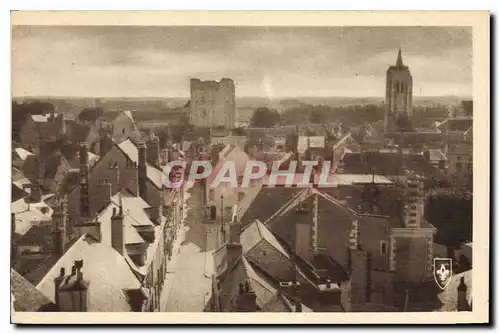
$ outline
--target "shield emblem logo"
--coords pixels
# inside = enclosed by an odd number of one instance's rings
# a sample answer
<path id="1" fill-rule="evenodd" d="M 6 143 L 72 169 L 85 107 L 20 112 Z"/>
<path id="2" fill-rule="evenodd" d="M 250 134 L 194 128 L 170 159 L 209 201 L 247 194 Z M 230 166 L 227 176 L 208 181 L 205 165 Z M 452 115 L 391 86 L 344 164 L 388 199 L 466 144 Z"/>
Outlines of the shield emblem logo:
<path id="1" fill-rule="evenodd" d="M 433 267 L 434 278 L 438 286 L 443 290 L 446 288 L 451 281 L 452 273 L 452 258 L 434 258 L 434 269 Z"/>

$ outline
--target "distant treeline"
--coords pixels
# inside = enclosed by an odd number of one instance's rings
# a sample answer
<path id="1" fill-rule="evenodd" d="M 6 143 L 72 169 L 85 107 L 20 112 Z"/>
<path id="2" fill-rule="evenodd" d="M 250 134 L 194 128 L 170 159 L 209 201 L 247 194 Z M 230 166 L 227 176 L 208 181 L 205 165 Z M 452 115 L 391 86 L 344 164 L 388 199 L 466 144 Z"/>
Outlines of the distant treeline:
<path id="1" fill-rule="evenodd" d="M 250 125 L 258 127 L 271 127 L 279 125 L 284 125 L 301 124 L 306 122 L 319 124 L 333 122 L 342 122 L 346 127 L 358 126 L 364 122 L 373 123 L 384 119 L 385 111 L 385 107 L 382 103 L 377 105 L 373 104 L 345 106 L 334 107 L 321 105 L 309 105 L 301 104 L 300 106 L 289 108 L 280 113 L 275 110 L 265 107 L 255 109 Z M 411 120 L 413 127 L 431 127 L 434 120 L 447 118 L 448 110 L 446 106 L 438 105 L 431 107 L 424 107 L 418 106 L 414 107 L 412 120 Z"/>

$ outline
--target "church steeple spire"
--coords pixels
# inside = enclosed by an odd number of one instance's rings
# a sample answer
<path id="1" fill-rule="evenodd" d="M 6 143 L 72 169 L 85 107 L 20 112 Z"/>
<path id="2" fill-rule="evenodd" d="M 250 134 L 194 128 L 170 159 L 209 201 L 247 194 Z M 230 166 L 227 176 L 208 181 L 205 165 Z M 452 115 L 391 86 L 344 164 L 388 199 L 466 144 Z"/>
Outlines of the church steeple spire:
<path id="1" fill-rule="evenodd" d="M 399 48 L 399 49 L 396 65 L 397 67 L 401 67 L 405 66 L 403 64 L 401 52 L 401 48 Z"/>

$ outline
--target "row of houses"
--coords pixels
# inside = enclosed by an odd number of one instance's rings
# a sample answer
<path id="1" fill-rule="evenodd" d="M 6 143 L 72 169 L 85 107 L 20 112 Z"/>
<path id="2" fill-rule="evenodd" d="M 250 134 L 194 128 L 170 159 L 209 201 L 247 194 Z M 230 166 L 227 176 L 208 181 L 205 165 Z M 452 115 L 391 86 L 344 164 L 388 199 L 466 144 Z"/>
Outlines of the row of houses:
<path id="1" fill-rule="evenodd" d="M 41 311 L 45 310 L 90 312 L 99 311 L 158 311 L 166 271 L 183 217 L 183 189 L 170 189 L 163 186 L 161 166 L 164 159 L 158 145 L 158 138 L 153 135 L 142 141 L 129 138 L 116 141 L 111 134 L 106 133 L 99 135 L 96 146 L 98 155 L 90 151 L 92 144 L 85 141 L 79 143 L 72 159 L 67 159 L 65 154 L 59 151 L 46 155 L 42 152 L 32 152 L 22 147 L 16 148 L 12 155 L 18 158 L 13 166 L 16 177 L 13 181 L 12 226 L 12 289 L 15 311 Z M 52 164 L 56 169 L 55 177 L 50 178 L 46 171 L 53 169 Z M 33 296 L 37 301 L 32 305 L 22 305 Z"/>

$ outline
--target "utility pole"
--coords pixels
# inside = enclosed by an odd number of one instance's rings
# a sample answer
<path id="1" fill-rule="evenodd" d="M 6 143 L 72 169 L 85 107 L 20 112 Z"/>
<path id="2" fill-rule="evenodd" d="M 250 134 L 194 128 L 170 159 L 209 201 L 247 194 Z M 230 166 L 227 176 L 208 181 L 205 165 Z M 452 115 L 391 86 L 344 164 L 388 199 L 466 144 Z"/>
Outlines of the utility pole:
<path id="1" fill-rule="evenodd" d="M 221 219 L 221 229 L 222 239 L 224 243 L 225 241 L 224 224 L 224 207 L 223 203 L 224 197 L 221 193 L 221 213 L 220 211 Z"/>

